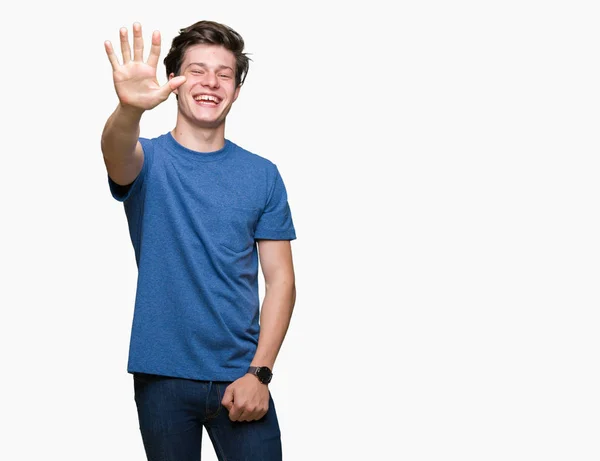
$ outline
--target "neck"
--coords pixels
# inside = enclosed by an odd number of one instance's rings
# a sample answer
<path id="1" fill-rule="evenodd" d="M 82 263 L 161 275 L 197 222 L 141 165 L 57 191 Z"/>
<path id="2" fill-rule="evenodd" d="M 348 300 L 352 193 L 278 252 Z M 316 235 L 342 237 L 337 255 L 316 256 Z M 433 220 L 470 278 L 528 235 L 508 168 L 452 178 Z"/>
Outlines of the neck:
<path id="1" fill-rule="evenodd" d="M 185 119 L 178 117 L 175 128 L 170 132 L 177 142 L 188 149 L 199 152 L 214 152 L 224 147 L 225 141 L 224 133 L 225 127 L 224 122 L 215 127 L 202 127 L 190 125 Z"/>

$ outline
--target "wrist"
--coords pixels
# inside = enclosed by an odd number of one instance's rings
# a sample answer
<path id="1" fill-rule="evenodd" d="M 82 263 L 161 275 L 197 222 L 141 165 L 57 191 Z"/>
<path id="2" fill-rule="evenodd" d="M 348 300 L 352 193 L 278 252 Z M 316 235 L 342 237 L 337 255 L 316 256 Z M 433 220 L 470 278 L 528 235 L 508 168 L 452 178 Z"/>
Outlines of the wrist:
<path id="1" fill-rule="evenodd" d="M 145 110 L 138 107 L 133 106 L 129 105 L 119 102 L 118 107 L 118 111 L 120 115 L 134 122 L 139 122 Z"/>
<path id="2" fill-rule="evenodd" d="M 266 384 L 270 384 L 272 377 L 272 372 L 270 368 L 266 366 L 250 366 L 247 371 L 247 373 L 255 376 L 261 383 Z"/>

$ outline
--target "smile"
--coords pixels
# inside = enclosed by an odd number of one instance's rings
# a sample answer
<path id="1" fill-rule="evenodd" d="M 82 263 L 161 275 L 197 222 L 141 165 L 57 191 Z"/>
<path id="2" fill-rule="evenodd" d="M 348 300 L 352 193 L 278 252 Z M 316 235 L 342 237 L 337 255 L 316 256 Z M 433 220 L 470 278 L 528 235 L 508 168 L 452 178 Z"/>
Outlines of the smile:
<path id="1" fill-rule="evenodd" d="M 203 94 L 194 96 L 194 99 L 199 105 L 213 107 L 217 106 L 221 101 L 221 99 L 216 96 L 212 95 Z"/>

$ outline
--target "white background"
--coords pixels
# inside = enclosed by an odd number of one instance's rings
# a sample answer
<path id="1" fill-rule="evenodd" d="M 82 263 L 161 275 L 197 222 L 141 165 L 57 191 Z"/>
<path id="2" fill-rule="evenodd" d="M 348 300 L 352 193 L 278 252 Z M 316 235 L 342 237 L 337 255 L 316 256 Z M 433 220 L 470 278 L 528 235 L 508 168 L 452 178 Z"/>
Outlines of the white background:
<path id="1" fill-rule="evenodd" d="M 598 126 L 599 118 L 598 8 L 590 1 L 261 2 L 136 1 L 15 3 L 2 13 L 2 125 L 0 345 L 2 438 L 0 460 L 144 460 L 130 376 L 125 372 L 137 271 L 122 205 L 110 197 L 100 150 L 100 130 L 117 103 L 103 40 L 118 44 L 118 28 L 140 20 L 147 45 L 155 28 L 164 35 L 159 81 L 166 82 L 162 60 L 177 30 L 203 18 L 224 22 L 243 34 L 252 60 L 246 84 L 228 119 L 226 137 L 277 163 L 286 184 L 298 238 L 293 244 L 298 296 L 292 323 L 277 362 L 271 387 L 279 415 L 286 460 L 474 460 L 600 460 L 599 303 L 600 250 Z M 160 135 L 174 127 L 176 110 L 174 96 L 142 119 L 142 135 Z M 217 459 L 206 436 L 202 459 Z"/>

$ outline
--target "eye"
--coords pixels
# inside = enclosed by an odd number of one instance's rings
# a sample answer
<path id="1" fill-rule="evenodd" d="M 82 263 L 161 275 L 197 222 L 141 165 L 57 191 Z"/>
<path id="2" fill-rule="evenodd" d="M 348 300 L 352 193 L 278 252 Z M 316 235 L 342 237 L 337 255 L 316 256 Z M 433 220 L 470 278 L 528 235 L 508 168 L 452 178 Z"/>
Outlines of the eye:
<path id="1" fill-rule="evenodd" d="M 192 70 L 191 73 L 195 75 L 200 75 L 204 73 L 204 71 L 202 70 Z"/>
<path id="2" fill-rule="evenodd" d="M 231 78 L 231 76 L 227 74 L 220 74 L 221 79 L 222 78 L 226 78 L 227 79 Z"/>

